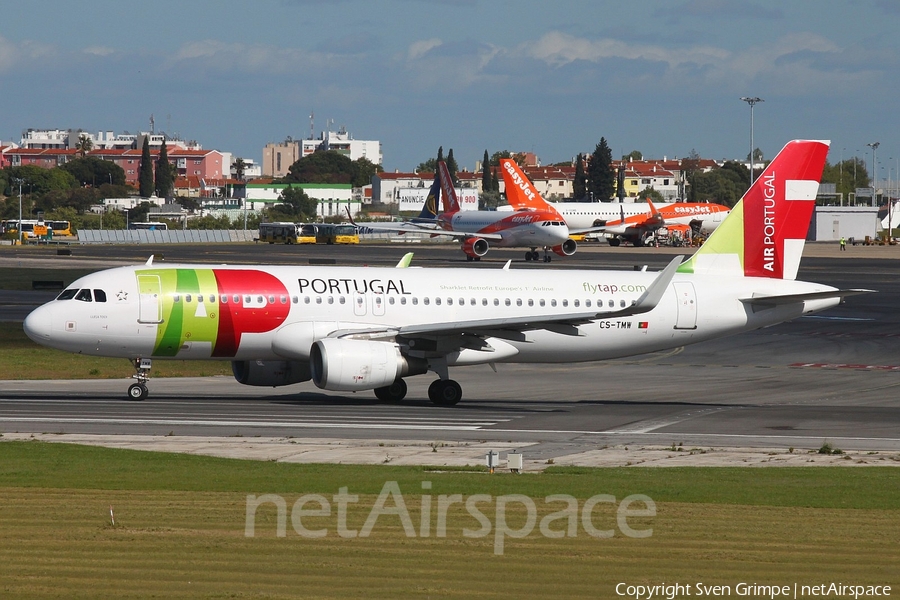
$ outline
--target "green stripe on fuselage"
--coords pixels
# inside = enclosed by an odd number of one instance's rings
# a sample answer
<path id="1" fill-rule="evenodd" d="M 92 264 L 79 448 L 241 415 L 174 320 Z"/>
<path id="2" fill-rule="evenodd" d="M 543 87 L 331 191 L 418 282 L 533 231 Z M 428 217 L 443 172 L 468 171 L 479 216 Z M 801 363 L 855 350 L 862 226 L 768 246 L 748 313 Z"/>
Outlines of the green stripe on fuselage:
<path id="1" fill-rule="evenodd" d="M 163 322 L 158 329 L 153 356 L 176 357 L 186 342 L 208 344 L 211 350 L 217 338 L 219 309 L 218 288 L 215 276 L 211 269 L 151 269 L 138 271 L 142 275 L 158 275 L 161 283 L 161 297 Z"/>

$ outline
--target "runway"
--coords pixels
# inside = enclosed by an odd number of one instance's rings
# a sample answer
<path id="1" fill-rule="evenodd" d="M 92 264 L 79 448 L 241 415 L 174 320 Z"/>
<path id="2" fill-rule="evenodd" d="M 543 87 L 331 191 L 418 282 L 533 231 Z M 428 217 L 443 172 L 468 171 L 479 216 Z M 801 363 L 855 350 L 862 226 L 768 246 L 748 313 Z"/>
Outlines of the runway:
<path id="1" fill-rule="evenodd" d="M 481 448 L 484 443 L 507 449 L 525 447 L 530 461 L 544 461 L 586 454 L 605 447 L 755 448 L 759 450 L 814 449 L 827 442 L 834 447 L 861 452 L 900 452 L 900 310 L 900 260 L 879 257 L 805 256 L 799 278 L 842 287 L 869 288 L 880 293 L 854 297 L 826 313 L 731 338 L 629 359 L 570 365 L 498 365 L 498 374 L 483 366 L 454 369 L 453 376 L 464 388 L 464 402 L 450 409 L 430 405 L 425 391 L 432 377 L 410 377 L 408 398 L 397 404 L 380 404 L 371 393 L 322 392 L 309 383 L 277 389 L 242 387 L 230 378 L 152 379 L 150 397 L 140 404 L 123 399 L 128 380 L 0 381 L 0 432 L 164 437 L 169 441 L 196 436 L 234 439 L 279 438 L 298 444 L 314 440 L 352 440 L 385 453 L 372 443 L 446 443 Z M 596 250 L 559 266 L 629 268 L 639 260 L 658 268 L 667 262 L 672 253 Z M 335 258 L 391 264 L 404 249 L 339 249 Z M 416 255 L 429 266 L 459 265 L 455 258 L 446 259 L 447 248 L 430 247 Z M 215 262 L 237 262 L 248 257 L 240 249 L 230 258 L 216 254 Z M 502 267 L 503 256 L 481 263 L 478 268 Z M 512 268 L 547 268 L 522 262 Z"/>

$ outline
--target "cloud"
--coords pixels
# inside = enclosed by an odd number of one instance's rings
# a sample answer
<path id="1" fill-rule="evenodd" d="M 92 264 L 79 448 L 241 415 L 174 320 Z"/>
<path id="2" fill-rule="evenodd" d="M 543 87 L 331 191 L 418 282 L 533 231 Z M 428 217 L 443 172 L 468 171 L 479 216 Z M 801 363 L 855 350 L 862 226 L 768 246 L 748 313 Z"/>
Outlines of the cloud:
<path id="1" fill-rule="evenodd" d="M 443 43 L 439 38 L 433 38 L 426 40 L 421 40 L 411 43 L 407 52 L 407 60 L 416 60 L 421 58 L 434 48 L 438 47 Z"/>
<path id="2" fill-rule="evenodd" d="M 91 46 L 86 48 L 82 51 L 86 54 L 96 56 L 108 56 L 114 54 L 115 50 L 111 48 L 102 46 Z"/>
<path id="3" fill-rule="evenodd" d="M 333 53 L 308 51 L 297 48 L 280 47 L 260 44 L 252 45 L 207 39 L 188 43 L 181 46 L 168 61 L 170 68 L 181 69 L 186 67 L 204 69 L 210 71 L 277 75 L 294 74 L 326 67 L 337 67 L 347 62 L 345 58 Z"/>
<path id="4" fill-rule="evenodd" d="M 0 35 L 0 71 L 8 70 L 19 67 L 31 67 L 45 64 L 56 57 L 58 53 L 55 47 L 50 45 L 28 40 L 17 43 L 11 42 Z"/>

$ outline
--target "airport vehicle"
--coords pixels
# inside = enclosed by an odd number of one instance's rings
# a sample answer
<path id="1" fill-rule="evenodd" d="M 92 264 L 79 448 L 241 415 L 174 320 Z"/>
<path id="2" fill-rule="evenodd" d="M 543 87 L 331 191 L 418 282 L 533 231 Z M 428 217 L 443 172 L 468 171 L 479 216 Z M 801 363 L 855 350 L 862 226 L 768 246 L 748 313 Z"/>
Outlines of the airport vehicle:
<path id="1" fill-rule="evenodd" d="M 324 223 L 315 225 L 316 231 L 316 243 L 333 244 L 359 244 L 359 236 L 356 226 L 352 224 L 330 224 Z"/>
<path id="2" fill-rule="evenodd" d="M 153 359 L 218 359 L 231 361 L 236 381 L 250 386 L 282 386 L 311 380 L 321 389 L 336 391 L 373 390 L 379 399 L 397 401 L 407 394 L 406 377 L 433 372 L 439 375 L 427 392 L 434 405 L 455 405 L 462 397 L 462 387 L 448 375 L 450 367 L 504 363 L 566 363 L 602 360 L 670 349 L 773 325 L 838 305 L 844 297 L 866 292 L 795 280 L 829 143 L 799 140 L 788 143 L 763 172 L 725 221 L 688 261 L 676 256 L 662 271 L 558 270 L 470 269 L 403 269 L 370 267 L 154 264 L 121 267 L 97 272 L 78 279 L 52 301 L 34 310 L 23 323 L 27 336 L 39 344 L 77 353 L 128 358 L 137 368 L 128 396 L 143 400 Z"/>
<path id="3" fill-rule="evenodd" d="M 514 212 L 482 211 L 462 211 L 446 164 L 440 160 L 436 176 L 440 183 L 440 195 L 444 211 L 433 219 L 426 218 L 429 203 L 417 219 L 398 224 L 380 223 L 365 224 L 374 230 L 393 231 L 400 233 L 428 233 L 453 237 L 461 242 L 461 249 L 465 254 L 468 261 L 477 261 L 487 254 L 491 246 L 502 247 L 527 247 L 526 260 L 540 260 L 537 248 L 544 248 L 544 262 L 550 262 L 550 250 L 562 256 L 572 255 L 578 245 L 568 238 L 568 230 L 562 218 L 554 211 L 539 206 Z"/>
<path id="4" fill-rule="evenodd" d="M 273 244 L 277 243 L 290 244 L 297 244 L 301 235 L 301 226 L 291 222 L 269 222 L 267 223 L 260 223 L 258 233 L 258 241 Z M 315 243 L 315 235 L 313 230 L 313 239 L 312 243 Z"/>
<path id="5" fill-rule="evenodd" d="M 24 219 L 21 221 L 23 238 L 27 239 L 50 235 L 55 236 L 71 236 L 72 234 L 70 221 L 64 220 L 48 220 Z M 18 234 L 19 228 L 19 219 L 0 220 L 0 234 Z"/>
<path id="6" fill-rule="evenodd" d="M 168 230 L 168 225 L 164 222 L 131 222 L 127 225 L 129 230 L 141 230 L 160 231 L 164 231 Z"/>

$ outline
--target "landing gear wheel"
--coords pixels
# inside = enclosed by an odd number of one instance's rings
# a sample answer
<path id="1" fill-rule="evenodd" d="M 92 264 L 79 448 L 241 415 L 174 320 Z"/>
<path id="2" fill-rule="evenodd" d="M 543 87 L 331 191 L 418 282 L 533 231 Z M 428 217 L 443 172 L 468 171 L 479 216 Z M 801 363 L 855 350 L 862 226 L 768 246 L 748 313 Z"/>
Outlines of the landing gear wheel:
<path id="1" fill-rule="evenodd" d="M 530 251 L 526 251 L 525 256 L 526 263 L 532 261 L 532 252 Z"/>
<path id="2" fill-rule="evenodd" d="M 376 397 L 380 400 L 386 402 L 399 402 L 407 395 L 407 383 L 402 379 L 398 379 L 388 386 L 381 387 L 374 390 Z"/>
<path id="3" fill-rule="evenodd" d="M 474 260 L 474 257 L 470 255 L 466 255 L 466 258 L 467 262 L 470 262 Z"/>
<path id="4" fill-rule="evenodd" d="M 430 401 L 434 404 L 440 406 L 452 406 L 458 404 L 462 397 L 462 392 L 461 387 L 456 381 L 448 379 L 444 380 L 438 380 L 434 381 L 429 387 L 428 394 Z"/>
<path id="5" fill-rule="evenodd" d="M 137 401 L 142 401 L 147 397 L 148 393 L 148 389 L 144 384 L 136 383 L 129 386 L 128 391 L 128 395 L 130 399 Z"/>

